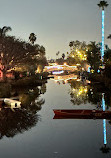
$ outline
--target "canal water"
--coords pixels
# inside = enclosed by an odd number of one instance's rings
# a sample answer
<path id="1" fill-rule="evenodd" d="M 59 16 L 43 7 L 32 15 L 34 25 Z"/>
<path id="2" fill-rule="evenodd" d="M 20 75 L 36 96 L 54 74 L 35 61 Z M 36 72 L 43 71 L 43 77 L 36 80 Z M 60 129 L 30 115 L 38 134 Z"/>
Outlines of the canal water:
<path id="1" fill-rule="evenodd" d="M 28 97 L 32 97 L 37 104 L 33 104 L 32 108 L 25 108 L 19 112 L 17 111 L 9 113 L 5 111 L 1 113 L 0 128 L 1 137 L 0 142 L 0 158 L 10 158 L 14 157 L 19 158 L 63 158 L 84 158 L 82 157 L 91 158 L 105 158 L 103 157 L 111 158 L 111 120 L 106 120 L 106 126 L 103 131 L 103 119 L 53 119 L 54 117 L 53 109 L 102 109 L 102 94 L 104 94 L 104 98 L 106 106 L 106 110 L 110 110 L 110 100 L 111 98 L 109 92 L 104 89 L 99 85 L 95 85 L 91 86 L 85 81 L 83 82 L 79 80 L 59 81 L 52 80 L 48 80 L 45 85 L 37 88 L 41 89 L 39 95 L 35 97 L 28 93 Z M 24 95 L 22 94 L 22 99 L 27 98 L 26 95 L 27 93 L 25 91 Z M 37 94 L 37 89 L 32 89 L 28 92 L 33 93 L 34 90 Z M 104 145 L 104 139 L 106 139 L 108 144 Z M 37 110 L 36 105 L 42 105 Z M 106 138 L 105 137 L 104 133 L 106 128 Z M 33 102 L 30 102 L 32 106 Z"/>

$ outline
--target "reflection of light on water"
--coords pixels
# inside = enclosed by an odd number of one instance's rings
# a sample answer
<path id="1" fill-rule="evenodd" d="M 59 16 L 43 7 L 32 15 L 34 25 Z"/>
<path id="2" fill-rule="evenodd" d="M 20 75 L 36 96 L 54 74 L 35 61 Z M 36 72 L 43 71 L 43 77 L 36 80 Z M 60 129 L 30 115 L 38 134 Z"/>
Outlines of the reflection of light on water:
<path id="1" fill-rule="evenodd" d="M 103 125 L 104 137 L 104 144 L 107 144 L 106 131 L 106 119 L 103 119 Z"/>
<path id="2" fill-rule="evenodd" d="M 59 76 L 61 75 L 58 76 L 58 74 L 55 74 L 54 77 L 55 78 L 51 80 L 62 81 L 64 81 L 66 84 L 68 80 L 74 80 L 72 79 L 77 80 L 77 77 L 79 76 L 72 74 L 67 75 L 63 75 Z"/>
<path id="3" fill-rule="evenodd" d="M 77 81 L 81 81 L 81 79 L 77 79 Z"/>
<path id="4" fill-rule="evenodd" d="M 63 69 L 62 71 L 57 71 L 51 73 L 53 74 L 59 74 L 64 73 Z"/>
<path id="5" fill-rule="evenodd" d="M 82 93 L 87 93 L 88 90 L 86 89 L 88 88 L 80 87 L 78 94 L 79 95 L 84 94 Z"/>
<path id="6" fill-rule="evenodd" d="M 106 119 L 103 119 L 103 127 L 104 139 L 104 144 L 107 144 L 106 131 Z M 105 111 L 105 105 L 104 92 L 102 95 L 102 103 L 103 111 Z"/>
<path id="7" fill-rule="evenodd" d="M 71 93 L 77 96 L 77 97 L 81 96 L 85 95 L 83 96 L 87 96 L 88 89 L 85 85 L 85 87 L 82 86 L 78 89 L 72 88 L 71 91 Z"/>

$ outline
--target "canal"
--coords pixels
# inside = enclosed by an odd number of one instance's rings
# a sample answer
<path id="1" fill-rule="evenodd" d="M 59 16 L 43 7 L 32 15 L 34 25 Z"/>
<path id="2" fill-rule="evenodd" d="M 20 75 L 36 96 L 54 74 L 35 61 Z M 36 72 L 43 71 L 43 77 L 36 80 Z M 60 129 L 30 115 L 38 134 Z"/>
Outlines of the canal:
<path id="1" fill-rule="evenodd" d="M 33 106 L 26 108 L 24 104 L 24 108 L 19 113 L 18 111 L 7 113 L 7 111 L 3 111 L 1 115 L 2 119 L 0 121 L 0 131 L 1 135 L 0 144 L 0 156 L 3 158 L 9 158 L 13 157 L 20 158 L 18 157 L 29 158 L 75 158 L 73 157 L 81 158 L 85 157 L 89 158 L 98 158 L 111 157 L 111 121 L 106 119 L 106 125 L 103 129 L 103 120 L 101 119 L 54 119 L 53 109 L 102 109 L 102 94 L 104 94 L 104 98 L 106 106 L 106 110 L 110 110 L 111 102 L 110 104 L 111 97 L 109 92 L 100 85 L 89 85 L 87 81 L 76 80 L 58 81 L 53 79 L 46 81 L 48 82 L 41 87 L 40 86 L 36 89 L 32 89 L 27 93 L 19 92 L 19 97 L 25 100 L 28 98 L 28 101 L 35 106 Z M 36 105 L 41 106 L 37 109 Z M 104 139 L 108 140 L 106 144 Z M 29 97 L 34 101 L 30 101 Z M 105 129 L 106 131 L 106 138 L 105 138 Z M 34 90 L 34 95 L 29 93 L 33 93 Z M 37 91 L 40 90 L 40 93 Z M 36 92 L 38 95 L 36 96 Z"/>

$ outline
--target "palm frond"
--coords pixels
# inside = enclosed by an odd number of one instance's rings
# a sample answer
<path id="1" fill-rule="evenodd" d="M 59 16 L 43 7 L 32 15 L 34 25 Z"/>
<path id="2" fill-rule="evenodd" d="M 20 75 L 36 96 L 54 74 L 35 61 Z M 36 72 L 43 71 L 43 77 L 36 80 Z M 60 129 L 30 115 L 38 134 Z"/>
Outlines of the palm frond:
<path id="1" fill-rule="evenodd" d="M 109 37 L 108 35 L 107 39 L 111 39 L 111 34 L 109 34 Z"/>
<path id="2" fill-rule="evenodd" d="M 101 9 L 102 7 L 102 10 L 105 10 L 103 9 L 109 5 L 107 2 L 108 1 L 100 1 L 100 3 L 96 5 L 98 5 Z"/>

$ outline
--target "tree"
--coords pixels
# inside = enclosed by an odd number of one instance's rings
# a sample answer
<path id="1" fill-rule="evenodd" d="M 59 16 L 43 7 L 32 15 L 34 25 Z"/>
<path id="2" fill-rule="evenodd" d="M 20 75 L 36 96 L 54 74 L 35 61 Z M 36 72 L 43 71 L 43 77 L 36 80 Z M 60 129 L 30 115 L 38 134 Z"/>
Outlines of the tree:
<path id="1" fill-rule="evenodd" d="M 100 1 L 100 3 L 96 5 L 98 5 L 101 9 L 102 7 L 102 47 L 101 52 L 102 62 L 104 59 L 104 11 L 105 7 L 109 6 L 108 5 L 107 1 Z"/>
<path id="2" fill-rule="evenodd" d="M 72 40 L 69 44 L 70 48 L 73 47 L 73 42 Z"/>
<path id="3" fill-rule="evenodd" d="M 110 79 L 111 77 L 111 49 L 107 49 L 105 52 L 104 58 L 105 68 L 104 76 L 105 76 Z M 108 82 L 107 81 L 107 83 L 108 83 Z"/>
<path id="4" fill-rule="evenodd" d="M 79 105 L 85 103 L 83 104 L 87 103 L 88 99 L 87 92 L 88 91 L 87 87 L 82 84 L 82 82 L 79 82 L 75 80 L 70 80 L 68 81 L 71 87 L 70 95 L 71 99 L 70 101 L 74 104 L 72 105 Z"/>
<path id="5" fill-rule="evenodd" d="M 31 33 L 29 37 L 29 39 L 32 45 L 34 45 L 34 43 L 36 40 L 36 35 L 33 33 Z"/>
<path id="6" fill-rule="evenodd" d="M 105 8 L 106 7 L 110 4 L 107 3 L 107 1 L 103 1 L 105 0 L 101 1 L 99 2 L 101 3 L 97 4 L 100 8 L 102 8 L 103 11 Z"/>
<path id="7" fill-rule="evenodd" d="M 59 50 L 56 54 L 57 57 L 60 53 L 60 52 Z"/>
<path id="8" fill-rule="evenodd" d="M 7 26 L 2 27 L 4 28 L 0 28 L 0 35 L 1 37 L 5 36 L 8 31 L 12 31 L 11 27 Z"/>
<path id="9" fill-rule="evenodd" d="M 45 48 L 43 46 L 33 45 L 30 44 L 15 38 L 16 37 L 9 36 L 5 36 L 7 37 L 0 37 L 0 47 L 1 45 L 0 51 L 0 55 L 1 63 L 0 70 L 3 72 L 4 76 L 4 80 L 6 75 L 7 70 L 12 69 L 16 67 L 22 66 L 25 65 L 29 65 L 27 66 L 31 68 L 33 67 L 36 71 L 36 67 L 35 67 L 38 62 L 42 64 L 42 58 L 45 63 L 46 63 L 45 52 Z M 42 53 L 42 57 L 41 56 Z"/>
<path id="10" fill-rule="evenodd" d="M 75 41 L 71 41 L 69 44 L 70 48 L 71 46 L 71 51 L 68 57 L 69 64 L 72 64 L 70 65 L 80 63 L 85 60 L 86 60 L 86 53 L 87 47 L 86 42 L 82 41 L 84 42 L 81 42 L 77 40 Z"/>
<path id="11" fill-rule="evenodd" d="M 108 63 L 111 64 L 111 49 L 107 49 L 105 52 L 104 59 L 106 65 Z"/>
<path id="12" fill-rule="evenodd" d="M 106 38 L 111 39 L 111 34 L 108 34 L 110 35 Z"/>
<path id="13" fill-rule="evenodd" d="M 45 54 L 45 48 L 42 46 L 40 46 L 39 52 L 40 50 L 40 55 L 42 58 Z"/>
<path id="14" fill-rule="evenodd" d="M 99 149 L 103 152 L 101 153 L 107 153 L 105 154 L 109 153 L 110 149 L 110 148 L 106 146 L 106 144 L 104 144 L 104 146 Z"/>
<path id="15" fill-rule="evenodd" d="M 97 42 L 93 42 L 91 40 L 90 45 L 89 43 L 87 47 L 88 47 L 87 55 L 87 59 L 88 63 L 92 66 L 90 67 L 95 70 L 96 73 L 97 71 L 98 70 L 101 63 L 100 56 L 101 56 L 100 53 L 100 48 L 98 44 L 95 43 Z"/>
<path id="16" fill-rule="evenodd" d="M 65 56 L 64 52 L 62 55 L 63 61 L 65 57 Z"/>

